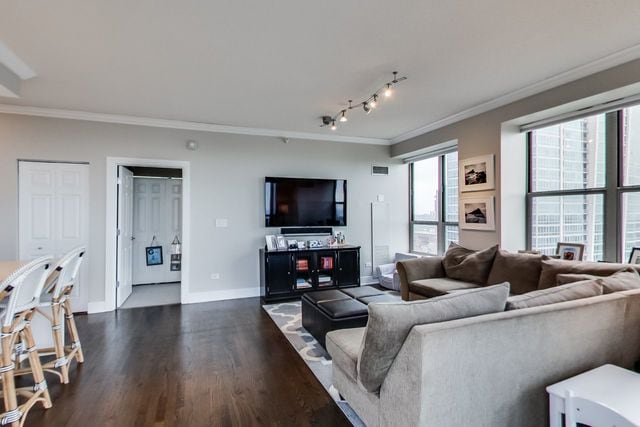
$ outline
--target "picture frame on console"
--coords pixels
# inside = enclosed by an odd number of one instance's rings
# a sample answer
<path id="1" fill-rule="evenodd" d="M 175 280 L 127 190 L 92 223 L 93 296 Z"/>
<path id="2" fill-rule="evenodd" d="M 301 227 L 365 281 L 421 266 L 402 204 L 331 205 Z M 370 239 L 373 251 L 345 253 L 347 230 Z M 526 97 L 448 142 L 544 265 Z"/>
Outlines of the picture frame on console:
<path id="1" fill-rule="evenodd" d="M 285 236 L 279 235 L 276 237 L 277 245 L 277 249 L 280 250 L 287 250 L 288 248 L 287 243 L 284 237 Z"/>
<path id="2" fill-rule="evenodd" d="M 467 159 L 461 160 L 458 167 L 460 192 L 467 192 L 492 190 L 495 188 L 494 173 L 494 154 L 480 156 Z"/>
<path id="3" fill-rule="evenodd" d="M 278 249 L 278 245 L 276 236 L 274 235 L 266 235 L 265 237 L 267 250 L 270 251 L 274 251 Z"/>
<path id="4" fill-rule="evenodd" d="M 630 255 L 629 262 L 627 263 L 637 265 L 635 264 L 640 264 L 640 247 L 633 247 Z"/>
<path id="5" fill-rule="evenodd" d="M 557 245 L 556 254 L 561 260 L 576 261 L 583 261 L 585 245 L 576 243 L 566 243 L 558 242 Z"/>
<path id="6" fill-rule="evenodd" d="M 459 223 L 461 229 L 487 231 L 495 231 L 495 225 L 494 196 L 487 196 L 485 197 L 464 197 L 459 200 Z"/>

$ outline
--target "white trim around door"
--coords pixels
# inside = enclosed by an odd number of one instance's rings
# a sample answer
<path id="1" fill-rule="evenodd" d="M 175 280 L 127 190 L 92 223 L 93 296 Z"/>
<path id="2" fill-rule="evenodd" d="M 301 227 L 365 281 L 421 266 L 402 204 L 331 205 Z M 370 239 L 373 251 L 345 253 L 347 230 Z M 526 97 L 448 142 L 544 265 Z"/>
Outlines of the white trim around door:
<path id="1" fill-rule="evenodd" d="M 117 269 L 116 265 L 117 241 L 117 176 L 118 166 L 134 166 L 182 169 L 182 190 L 183 194 L 182 205 L 182 231 L 183 235 L 182 248 L 181 304 L 190 302 L 190 290 L 189 286 L 190 272 L 190 245 L 191 241 L 190 224 L 190 210 L 191 206 L 190 189 L 190 162 L 167 160 L 112 157 L 107 157 L 106 164 L 106 219 L 105 252 L 105 296 L 104 305 L 97 303 L 89 304 L 89 312 L 112 311 L 116 309 L 116 285 Z"/>

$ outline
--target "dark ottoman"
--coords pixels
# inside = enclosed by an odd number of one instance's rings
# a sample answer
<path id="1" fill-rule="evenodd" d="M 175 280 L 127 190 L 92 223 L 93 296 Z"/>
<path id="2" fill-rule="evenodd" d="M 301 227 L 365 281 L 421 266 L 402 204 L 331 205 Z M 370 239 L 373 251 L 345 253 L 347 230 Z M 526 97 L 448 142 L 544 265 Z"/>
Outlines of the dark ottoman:
<path id="1" fill-rule="evenodd" d="M 366 325 L 368 316 L 367 306 L 340 291 L 334 290 L 322 291 L 306 293 L 302 298 L 302 325 L 324 348 L 325 344 L 325 335 L 330 331 L 340 329 L 362 327 Z"/>

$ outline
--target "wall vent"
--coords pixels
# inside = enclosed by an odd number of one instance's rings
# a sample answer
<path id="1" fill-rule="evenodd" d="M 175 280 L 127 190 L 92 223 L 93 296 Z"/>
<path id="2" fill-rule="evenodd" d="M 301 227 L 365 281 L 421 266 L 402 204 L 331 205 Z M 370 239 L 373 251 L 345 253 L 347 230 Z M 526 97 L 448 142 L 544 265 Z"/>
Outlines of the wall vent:
<path id="1" fill-rule="evenodd" d="M 389 167 L 387 166 L 379 166 L 373 165 L 372 168 L 372 175 L 382 175 L 384 176 L 389 175 Z"/>

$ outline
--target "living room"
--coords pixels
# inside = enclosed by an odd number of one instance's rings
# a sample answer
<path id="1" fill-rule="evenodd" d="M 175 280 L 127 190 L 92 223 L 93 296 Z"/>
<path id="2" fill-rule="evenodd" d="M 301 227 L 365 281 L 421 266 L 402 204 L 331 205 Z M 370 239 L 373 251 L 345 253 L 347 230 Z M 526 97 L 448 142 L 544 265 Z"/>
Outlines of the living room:
<path id="1" fill-rule="evenodd" d="M 640 257 L 640 180 L 640 40 L 636 30 L 640 7 L 635 1 L 547 2 L 529 5 L 495 1 L 481 3 L 331 4 L 206 2 L 195 0 L 173 4 L 69 1 L 46 9 L 36 1 L 4 2 L 0 8 L 0 161 L 2 297 L 9 302 L 22 275 L 42 273 L 41 293 L 19 311 L 4 312 L 3 370 L 3 423 L 34 425 L 178 425 L 399 425 L 553 425 L 570 405 L 545 388 L 601 366 L 616 365 L 634 383 L 640 357 L 640 300 L 630 266 Z M 179 203 L 167 208 L 175 225 L 164 235 L 127 229 L 125 217 L 141 207 L 122 187 L 128 170 L 133 183 L 179 180 Z M 157 295 L 161 286 L 147 286 L 146 307 L 126 308 L 131 287 L 131 250 L 144 268 L 162 268 L 180 283 L 171 302 Z M 616 401 L 599 401 L 638 425 L 638 412 L 626 412 L 628 399 L 640 401 L 640 389 Z M 467 347 L 485 356 L 483 363 L 454 355 Z M 453 316 L 437 304 L 456 304 L 471 311 Z M 381 337 L 402 337 L 402 342 L 368 341 L 377 327 Z M 573 282 L 604 279 L 617 283 L 589 283 L 575 292 Z M 538 365 L 524 356 L 542 345 Z M 177 171 L 175 175 L 148 176 L 151 169 Z M 530 376 L 518 376 L 516 357 Z M 529 305 L 538 291 L 545 305 Z M 516 335 L 518 330 L 530 332 L 529 343 Z M 482 291 L 485 305 L 469 300 Z M 399 375 L 400 368 L 416 372 L 416 377 Z M 534 320 L 545 322 L 538 336 Z"/>

